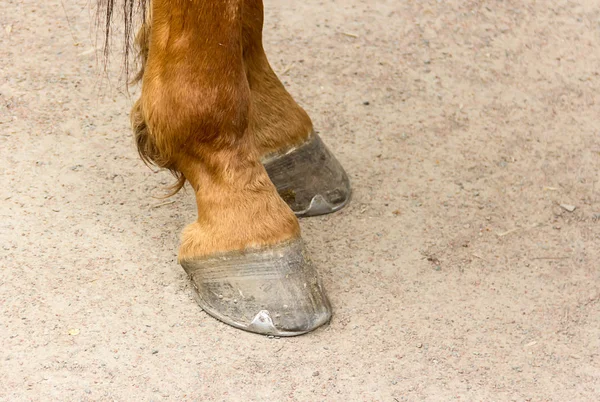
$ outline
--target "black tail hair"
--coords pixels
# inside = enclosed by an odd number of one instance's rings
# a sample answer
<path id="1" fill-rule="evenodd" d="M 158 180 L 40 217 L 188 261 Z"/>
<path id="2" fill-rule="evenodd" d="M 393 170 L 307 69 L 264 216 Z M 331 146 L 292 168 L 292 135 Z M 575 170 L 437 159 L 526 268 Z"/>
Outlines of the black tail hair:
<path id="1" fill-rule="evenodd" d="M 139 23 L 142 24 L 146 23 L 147 13 L 150 0 L 97 0 L 97 27 L 104 30 L 103 53 L 105 67 L 108 60 L 110 52 L 110 39 L 111 29 L 115 19 L 114 17 L 120 3 L 122 3 L 121 7 L 124 30 L 124 65 L 126 76 L 129 77 L 129 57 L 132 51 L 132 40 L 136 18 L 140 19 Z"/>

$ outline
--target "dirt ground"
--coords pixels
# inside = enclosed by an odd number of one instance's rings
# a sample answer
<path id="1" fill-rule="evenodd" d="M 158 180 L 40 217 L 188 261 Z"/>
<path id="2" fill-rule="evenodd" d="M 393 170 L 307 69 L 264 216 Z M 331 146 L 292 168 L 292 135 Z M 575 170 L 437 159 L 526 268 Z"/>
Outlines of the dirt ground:
<path id="1" fill-rule="evenodd" d="M 192 192 L 180 193 L 167 204 L 157 198 L 174 179 L 166 172 L 153 172 L 139 161 L 129 129 L 128 113 L 138 89 L 127 95 L 119 78 L 120 58 L 115 52 L 107 79 L 100 72 L 88 2 L 76 0 L 0 0 L 0 400 L 137 400 L 446 401 L 600 401 L 600 6 L 597 0 L 493 1 L 435 0 L 350 0 L 266 1 L 266 45 L 271 62 L 297 100 L 308 110 L 321 136 L 346 167 L 355 188 L 351 205 L 335 215 L 302 220 L 302 231 L 335 308 L 331 324 L 308 335 L 289 339 L 268 338 L 233 329 L 208 316 L 193 302 L 191 286 L 175 260 L 180 230 L 196 216 Z"/>

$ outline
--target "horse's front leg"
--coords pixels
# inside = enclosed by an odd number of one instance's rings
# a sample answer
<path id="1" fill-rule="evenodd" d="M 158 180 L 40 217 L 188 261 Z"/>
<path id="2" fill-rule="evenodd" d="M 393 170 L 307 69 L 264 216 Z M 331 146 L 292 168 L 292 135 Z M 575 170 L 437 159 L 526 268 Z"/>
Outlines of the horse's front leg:
<path id="1" fill-rule="evenodd" d="M 138 142 L 142 153 L 160 165 L 182 173 L 195 190 L 199 218 L 184 230 L 178 259 L 193 281 L 200 304 L 205 311 L 228 324 L 254 332 L 279 335 L 295 335 L 309 331 L 326 322 L 330 316 L 329 304 L 302 245 L 298 222 L 293 212 L 278 194 L 261 162 L 261 150 L 250 122 L 251 96 L 242 50 L 243 0 L 194 1 L 184 0 L 153 0 L 149 51 L 143 78 L 142 95 L 136 106 Z"/>

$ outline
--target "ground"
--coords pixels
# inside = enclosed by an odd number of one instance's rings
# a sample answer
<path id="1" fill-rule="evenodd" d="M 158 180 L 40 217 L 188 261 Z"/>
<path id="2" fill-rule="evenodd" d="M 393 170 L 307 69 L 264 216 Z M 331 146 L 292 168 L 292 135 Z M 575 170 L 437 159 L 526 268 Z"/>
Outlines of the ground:
<path id="1" fill-rule="evenodd" d="M 205 314 L 194 302 L 189 281 L 176 260 L 179 232 L 196 217 L 193 193 L 188 190 L 166 201 L 158 198 L 173 180 L 168 173 L 149 170 L 138 158 L 129 128 L 128 112 L 140 89 L 124 90 L 117 44 L 106 77 L 97 56 L 92 14 L 86 1 L 3 0 L 0 9 L 0 316 L 0 400 L 178 400 L 403 401 L 440 400 L 589 401 L 600 400 L 600 6 L 597 0 L 520 1 L 404 0 L 266 1 L 266 47 L 272 63 L 295 98 L 309 111 L 320 134 L 347 169 L 355 189 L 351 205 L 335 215 L 301 220 L 303 234 L 332 301 L 335 315 L 329 325 L 307 335 L 286 340 L 261 336 L 230 328 Z"/>

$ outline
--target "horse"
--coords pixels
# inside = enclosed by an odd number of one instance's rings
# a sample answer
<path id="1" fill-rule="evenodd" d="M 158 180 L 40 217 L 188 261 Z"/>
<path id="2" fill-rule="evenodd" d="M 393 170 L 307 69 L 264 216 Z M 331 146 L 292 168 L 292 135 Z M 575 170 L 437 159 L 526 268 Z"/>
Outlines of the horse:
<path id="1" fill-rule="evenodd" d="M 210 315 L 236 328 L 265 335 L 290 336 L 304 334 L 328 322 L 331 317 L 331 305 L 302 239 L 298 218 L 335 212 L 348 204 L 351 194 L 349 179 L 343 168 L 313 129 L 311 119 L 286 90 L 269 64 L 262 42 L 264 12 L 262 0 L 124 0 L 123 9 L 127 57 L 136 8 L 141 16 L 141 26 L 135 40 L 141 68 L 135 78 L 141 85 L 141 94 L 131 110 L 131 122 L 138 150 L 143 161 L 171 171 L 177 179 L 173 194 L 188 182 L 195 193 L 198 217 L 182 231 L 178 261 L 190 278 L 198 304 Z M 98 9 L 105 18 L 106 47 L 116 5 L 114 0 L 98 0 Z"/>

